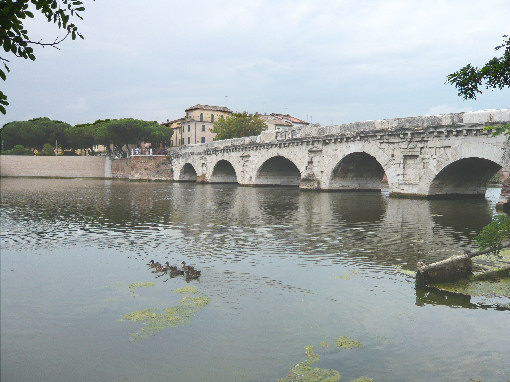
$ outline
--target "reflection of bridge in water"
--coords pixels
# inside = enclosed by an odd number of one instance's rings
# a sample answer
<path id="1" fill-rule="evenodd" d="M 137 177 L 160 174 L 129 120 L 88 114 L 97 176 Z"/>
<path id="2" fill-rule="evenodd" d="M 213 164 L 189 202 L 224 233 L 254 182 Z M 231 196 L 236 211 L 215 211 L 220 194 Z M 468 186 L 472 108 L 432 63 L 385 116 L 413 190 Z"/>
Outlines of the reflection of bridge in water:
<path id="1" fill-rule="evenodd" d="M 510 122 L 510 109 L 451 114 L 435 116 L 384 120 L 325 127 L 310 127 L 297 130 L 265 132 L 257 136 L 175 148 L 171 154 L 175 180 L 217 183 L 237 183 L 243 185 L 269 185 L 298 186 L 302 189 L 327 190 L 380 190 L 387 187 L 391 195 L 402 195 L 414 197 L 484 196 L 490 179 L 501 169 L 509 170 L 509 144 L 505 136 L 492 137 L 484 128 L 489 125 L 499 125 Z M 499 202 L 506 203 L 506 191 Z"/>

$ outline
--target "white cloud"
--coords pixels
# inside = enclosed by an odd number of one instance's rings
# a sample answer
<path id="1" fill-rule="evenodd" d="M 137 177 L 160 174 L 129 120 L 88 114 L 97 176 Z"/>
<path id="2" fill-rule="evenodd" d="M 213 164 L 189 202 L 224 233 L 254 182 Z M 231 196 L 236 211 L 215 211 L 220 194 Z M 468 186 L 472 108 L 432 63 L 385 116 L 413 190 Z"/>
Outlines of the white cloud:
<path id="1" fill-rule="evenodd" d="M 492 49 L 501 42 L 501 36 L 507 32 L 510 3 L 506 0 L 487 0 L 483 5 L 473 0 L 325 0 L 320 2 L 309 0 L 252 1 L 216 0 L 186 2 L 155 0 L 149 5 L 139 1 L 110 0 L 99 2 L 87 2 L 80 27 L 85 37 L 85 41 L 65 41 L 61 51 L 36 49 L 37 62 L 22 63 L 13 58 L 5 90 L 11 104 L 5 117 L 0 117 L 0 123 L 30 115 L 49 115 L 73 123 L 92 121 L 100 117 L 137 115 L 150 120 L 180 117 L 188 105 L 196 103 L 225 104 L 225 95 L 229 96 L 229 107 L 235 110 L 261 111 L 265 103 L 267 111 L 280 112 L 284 107 L 303 118 L 308 114 L 314 114 L 314 121 L 325 123 L 353 122 L 353 118 L 362 120 L 456 111 L 465 108 L 475 109 L 508 107 L 510 99 L 507 92 L 495 92 L 476 101 L 463 102 L 453 87 L 444 83 L 447 74 L 469 63 L 480 65 L 499 53 Z M 35 35 L 54 36 L 56 27 L 38 19 L 29 25 Z M 26 97 L 26 89 L 30 89 L 30 98 Z"/>

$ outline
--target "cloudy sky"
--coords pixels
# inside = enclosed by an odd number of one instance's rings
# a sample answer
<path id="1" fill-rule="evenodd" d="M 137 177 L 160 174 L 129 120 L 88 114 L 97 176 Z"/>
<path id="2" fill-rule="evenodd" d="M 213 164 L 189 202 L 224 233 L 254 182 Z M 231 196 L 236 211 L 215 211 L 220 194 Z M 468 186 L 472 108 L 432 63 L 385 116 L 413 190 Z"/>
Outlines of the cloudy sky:
<path id="1" fill-rule="evenodd" d="M 446 75 L 469 63 L 480 66 L 501 53 L 493 48 L 502 42 L 502 35 L 510 33 L 510 1 L 506 0 L 253 0 L 195 0 L 185 1 L 163 0 L 98 0 L 94 2 L 83 0 L 87 9 L 78 25 L 85 39 L 64 41 L 58 50 L 50 48 L 35 48 L 36 62 L 9 57 L 11 73 L 1 86 L 11 102 L 6 115 L 0 115 L 0 125 L 10 121 L 45 116 L 74 124 L 92 122 L 97 119 L 130 117 L 161 122 L 182 117 L 186 108 L 199 103 L 226 106 L 235 111 L 288 113 L 302 119 L 326 125 L 359 121 L 485 109 L 510 107 L 510 90 L 486 92 L 475 101 L 464 101 L 453 86 L 445 84 Z M 32 40 L 52 41 L 63 34 L 53 25 L 38 17 L 26 24 Z"/>

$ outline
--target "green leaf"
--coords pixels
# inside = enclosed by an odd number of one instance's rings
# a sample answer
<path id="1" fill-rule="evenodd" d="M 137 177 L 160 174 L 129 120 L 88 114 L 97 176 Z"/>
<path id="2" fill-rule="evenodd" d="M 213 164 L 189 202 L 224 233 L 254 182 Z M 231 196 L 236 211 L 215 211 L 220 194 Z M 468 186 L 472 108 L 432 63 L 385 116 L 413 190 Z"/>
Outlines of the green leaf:
<path id="1" fill-rule="evenodd" d="M 5 81 L 6 79 L 6 75 L 1 69 L 0 71 L 0 78 Z"/>

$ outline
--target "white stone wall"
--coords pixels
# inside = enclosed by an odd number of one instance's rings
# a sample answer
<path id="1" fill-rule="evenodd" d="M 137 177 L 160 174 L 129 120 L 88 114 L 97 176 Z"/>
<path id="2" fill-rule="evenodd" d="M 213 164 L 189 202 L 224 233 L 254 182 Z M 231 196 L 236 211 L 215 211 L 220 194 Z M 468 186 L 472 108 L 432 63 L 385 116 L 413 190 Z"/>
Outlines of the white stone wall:
<path id="1" fill-rule="evenodd" d="M 171 155 L 176 180 L 180 179 L 181 168 L 187 163 L 193 167 L 201 181 L 208 181 L 214 178 L 214 168 L 221 159 L 232 163 L 238 183 L 246 185 L 270 184 L 282 184 L 288 180 L 269 179 L 269 175 L 259 176 L 265 162 L 275 157 L 283 157 L 293 163 L 287 168 L 290 173 L 296 167 L 301 177 L 300 187 L 329 190 L 339 188 L 338 184 L 355 189 L 372 188 L 376 181 L 353 177 L 347 182 L 333 182 L 333 174 L 343 159 L 354 153 L 362 153 L 366 158 L 373 157 L 383 169 L 388 181 L 390 193 L 420 196 L 428 196 L 431 192 L 431 185 L 438 174 L 448 165 L 467 158 L 476 158 L 493 162 L 497 165 L 509 170 L 509 144 L 505 136 L 493 137 L 483 129 L 486 125 L 510 122 L 510 109 L 451 114 L 373 121 L 326 127 L 314 126 L 279 132 L 263 132 L 260 136 L 241 138 L 185 147 L 174 150 Z M 435 184 L 434 193 L 441 193 L 441 189 Z M 478 188 L 466 193 L 478 193 L 483 191 Z M 445 193 L 455 188 L 445 185 Z"/>
<path id="2" fill-rule="evenodd" d="M 27 177 L 41 177 L 100 178 L 111 177 L 111 162 L 107 157 L 101 156 L 30 156 L 0 155 L 0 176 Z"/>

